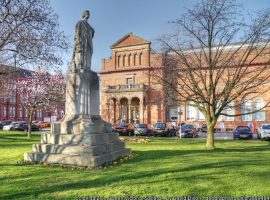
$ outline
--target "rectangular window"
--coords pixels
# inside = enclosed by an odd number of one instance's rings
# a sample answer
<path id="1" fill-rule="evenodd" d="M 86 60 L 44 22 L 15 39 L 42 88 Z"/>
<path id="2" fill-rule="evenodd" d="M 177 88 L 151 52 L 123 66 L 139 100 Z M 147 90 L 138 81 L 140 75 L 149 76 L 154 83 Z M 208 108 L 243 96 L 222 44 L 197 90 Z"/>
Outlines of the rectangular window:
<path id="1" fill-rule="evenodd" d="M 7 110 L 5 105 L 4 107 L 3 105 L 2 110 L 3 117 L 7 117 Z"/>
<path id="2" fill-rule="evenodd" d="M 251 112 L 252 112 L 252 102 L 250 101 L 245 101 L 247 102 L 243 102 L 242 107 L 242 114 L 246 114 L 244 115 L 242 115 L 242 120 L 245 121 L 252 121 L 252 114 L 247 114 Z"/>
<path id="3" fill-rule="evenodd" d="M 259 110 L 258 112 L 254 113 L 254 120 L 257 121 L 265 121 L 265 112 L 263 108 L 265 107 L 265 104 L 264 100 L 260 99 L 256 100 L 255 99 L 254 106 L 254 111 Z"/>
<path id="4" fill-rule="evenodd" d="M 227 107 L 225 108 L 224 113 L 228 114 L 229 115 L 234 115 L 235 113 L 234 107 L 234 103 L 229 103 Z M 234 116 L 225 116 L 225 121 L 234 121 Z"/>
<path id="5" fill-rule="evenodd" d="M 131 78 L 127 78 L 126 80 L 128 87 L 131 87 L 133 84 L 133 79 Z"/>
<path id="6" fill-rule="evenodd" d="M 196 108 L 190 105 L 188 105 L 187 108 L 187 120 L 195 120 L 196 118 L 196 117 L 197 111 L 196 113 Z"/>
<path id="7" fill-rule="evenodd" d="M 7 96 L 4 94 L 2 97 L 2 102 L 5 103 L 7 102 Z"/>
<path id="8" fill-rule="evenodd" d="M 16 113 L 15 108 L 16 107 L 10 107 L 9 110 L 10 117 L 15 117 L 15 111 Z"/>
<path id="9" fill-rule="evenodd" d="M 13 93 L 10 99 L 11 104 L 12 103 L 16 103 L 16 93 Z"/>
<path id="10" fill-rule="evenodd" d="M 42 111 L 39 110 L 37 113 L 37 118 L 42 118 Z"/>
<path id="11" fill-rule="evenodd" d="M 62 110 L 60 114 L 62 119 L 64 116 L 64 111 Z"/>
<path id="12" fill-rule="evenodd" d="M 19 117 L 22 118 L 23 116 L 23 108 L 20 108 L 19 111 Z"/>
<path id="13" fill-rule="evenodd" d="M 198 110 L 198 120 L 203 121 L 205 120 L 205 118 L 202 112 Z"/>

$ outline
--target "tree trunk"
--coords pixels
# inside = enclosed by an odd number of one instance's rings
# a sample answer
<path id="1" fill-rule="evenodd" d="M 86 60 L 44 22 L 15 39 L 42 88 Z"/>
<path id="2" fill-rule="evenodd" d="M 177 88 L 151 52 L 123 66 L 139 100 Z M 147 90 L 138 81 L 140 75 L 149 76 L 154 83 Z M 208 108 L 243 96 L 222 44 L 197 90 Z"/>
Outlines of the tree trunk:
<path id="1" fill-rule="evenodd" d="M 214 150 L 215 149 L 214 140 L 214 126 L 210 123 L 208 124 L 207 122 L 207 138 L 206 145 L 206 149 L 210 150 Z"/>
<path id="2" fill-rule="evenodd" d="M 31 113 L 29 114 L 28 125 L 28 137 L 31 138 L 31 133 L 32 125 L 32 121 L 33 113 Z"/>

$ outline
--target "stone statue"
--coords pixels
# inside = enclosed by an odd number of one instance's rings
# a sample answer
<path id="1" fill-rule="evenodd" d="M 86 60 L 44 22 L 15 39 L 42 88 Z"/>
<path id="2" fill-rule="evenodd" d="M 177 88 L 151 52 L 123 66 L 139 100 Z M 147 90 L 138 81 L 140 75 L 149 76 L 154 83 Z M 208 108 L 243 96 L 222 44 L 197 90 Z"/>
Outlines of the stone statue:
<path id="1" fill-rule="evenodd" d="M 93 48 L 92 39 L 94 36 L 95 31 L 94 30 L 89 24 L 87 21 L 89 19 L 90 15 L 89 11 L 87 10 L 83 12 L 82 20 L 81 20 L 76 24 L 75 35 L 75 39 L 74 37 L 75 43 L 72 62 L 75 68 L 78 69 L 82 69 L 86 67 L 89 68 L 91 67 L 91 60 L 93 52 Z"/>
<path id="2" fill-rule="evenodd" d="M 87 21 L 89 19 L 90 15 L 89 11 L 87 10 L 83 12 L 82 18 L 76 25 L 74 38 L 75 42 L 73 54 L 71 63 L 69 69 L 66 88 L 66 92 L 65 121 L 70 121 L 82 115 L 98 115 L 99 101 L 98 87 L 94 87 L 99 83 L 98 77 L 91 70 L 91 60 L 93 52 L 93 45 L 92 40 L 94 36 L 95 31 L 89 24 Z"/>
<path id="3" fill-rule="evenodd" d="M 33 145 L 33 152 L 25 153 L 24 158 L 25 161 L 58 164 L 95 167 L 103 165 L 105 163 L 110 163 L 115 160 L 130 154 L 131 150 L 125 148 L 124 142 L 120 141 L 117 134 L 113 132 L 111 124 L 102 120 L 99 114 L 100 101 L 99 96 L 99 78 L 96 72 L 91 71 L 91 59 L 93 51 L 92 39 L 94 35 L 94 30 L 87 22 L 89 15 L 89 11 L 83 12 L 83 20 L 79 21 L 76 26 L 75 37 L 75 45 L 71 64 L 69 67 L 66 86 L 66 94 L 65 117 L 63 121 L 52 124 L 51 133 L 46 133 L 42 134 L 41 143 Z"/>

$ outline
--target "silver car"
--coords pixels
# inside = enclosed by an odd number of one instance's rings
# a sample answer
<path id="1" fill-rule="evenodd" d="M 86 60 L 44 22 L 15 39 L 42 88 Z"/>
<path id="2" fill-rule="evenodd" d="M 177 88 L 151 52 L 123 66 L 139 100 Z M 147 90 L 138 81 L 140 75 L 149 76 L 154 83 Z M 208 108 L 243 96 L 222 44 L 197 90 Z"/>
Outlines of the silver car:
<path id="1" fill-rule="evenodd" d="M 147 136 L 149 134 L 147 126 L 147 124 L 135 124 L 134 127 L 134 134 L 135 136 L 139 135 L 143 136 L 141 135 Z"/>
<path id="2" fill-rule="evenodd" d="M 261 124 L 259 128 L 257 130 L 257 134 L 259 139 L 263 140 L 266 139 L 270 139 L 270 124 Z"/>
<path id="3" fill-rule="evenodd" d="M 21 122 L 11 122 L 10 124 L 6 125 L 3 126 L 3 130 L 9 131 L 14 130 L 14 126 L 19 124 Z"/>

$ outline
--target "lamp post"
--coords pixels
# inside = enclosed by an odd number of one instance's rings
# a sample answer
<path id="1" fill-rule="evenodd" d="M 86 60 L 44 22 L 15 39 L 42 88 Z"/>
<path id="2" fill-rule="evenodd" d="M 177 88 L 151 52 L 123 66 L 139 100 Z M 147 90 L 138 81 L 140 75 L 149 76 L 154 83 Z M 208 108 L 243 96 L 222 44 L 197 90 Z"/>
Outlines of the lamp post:
<path id="1" fill-rule="evenodd" d="M 181 137 L 182 133 L 181 135 L 182 130 L 181 125 L 181 117 L 182 113 L 181 108 L 181 104 L 178 108 L 178 114 L 179 128 L 179 138 L 181 138 Z"/>

